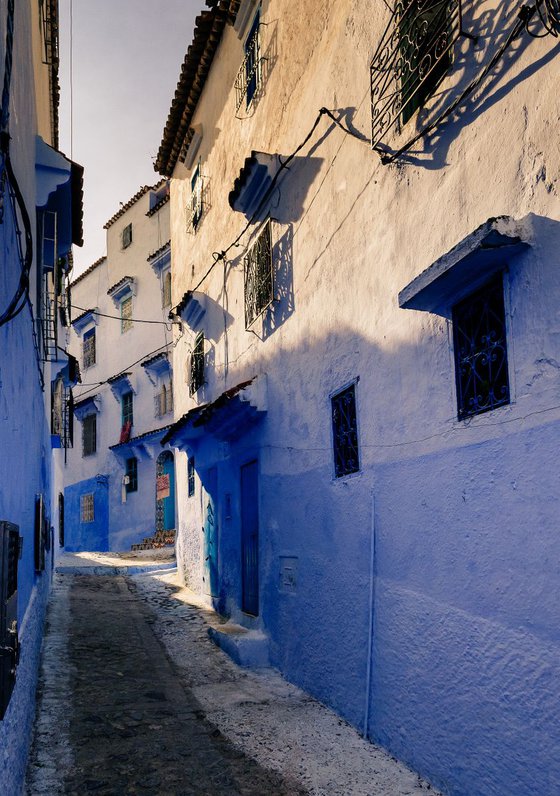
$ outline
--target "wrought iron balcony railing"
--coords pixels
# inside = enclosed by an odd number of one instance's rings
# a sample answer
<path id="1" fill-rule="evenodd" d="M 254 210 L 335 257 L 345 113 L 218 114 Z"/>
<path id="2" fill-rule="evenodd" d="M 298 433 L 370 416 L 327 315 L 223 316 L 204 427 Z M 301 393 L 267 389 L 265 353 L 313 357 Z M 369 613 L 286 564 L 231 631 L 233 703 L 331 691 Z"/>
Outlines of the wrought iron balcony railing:
<path id="1" fill-rule="evenodd" d="M 274 282 L 272 248 L 271 223 L 269 219 L 266 223 L 256 242 L 246 255 L 244 259 L 245 314 L 245 324 L 247 331 L 259 316 L 270 306 L 274 299 Z"/>
<path id="2" fill-rule="evenodd" d="M 451 65 L 453 45 L 461 33 L 462 0 L 398 0 L 370 66 L 372 122 L 372 147 L 385 143 L 388 138 L 399 133 L 404 125 L 414 114 L 432 96 Z"/>

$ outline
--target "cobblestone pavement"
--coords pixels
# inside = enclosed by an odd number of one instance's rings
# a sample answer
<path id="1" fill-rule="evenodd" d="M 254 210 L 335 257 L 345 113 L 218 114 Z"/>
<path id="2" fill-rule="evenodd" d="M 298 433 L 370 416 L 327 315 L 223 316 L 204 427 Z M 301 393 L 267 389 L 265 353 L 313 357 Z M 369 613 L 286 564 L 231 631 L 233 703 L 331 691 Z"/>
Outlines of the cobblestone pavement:
<path id="1" fill-rule="evenodd" d="M 39 715 L 28 770 L 26 794 L 39 794 L 166 794 L 213 796 L 244 794 L 253 796 L 302 794 L 306 792 L 240 752 L 206 718 L 193 694 L 183 687 L 180 679 L 150 627 L 152 617 L 146 606 L 131 593 L 126 578 L 83 575 L 58 575 L 49 616 L 39 691 Z"/>
<path id="2" fill-rule="evenodd" d="M 131 794 L 219 796 L 223 795 L 280 796 L 417 796 L 436 793 L 426 782 L 381 749 L 363 740 L 351 726 L 272 670 L 249 671 L 238 666 L 208 639 L 207 628 L 218 621 L 180 582 L 176 572 L 144 573 L 137 576 L 57 574 L 49 610 L 40 679 L 38 712 L 27 776 L 25 796 L 54 796 L 58 794 Z"/>

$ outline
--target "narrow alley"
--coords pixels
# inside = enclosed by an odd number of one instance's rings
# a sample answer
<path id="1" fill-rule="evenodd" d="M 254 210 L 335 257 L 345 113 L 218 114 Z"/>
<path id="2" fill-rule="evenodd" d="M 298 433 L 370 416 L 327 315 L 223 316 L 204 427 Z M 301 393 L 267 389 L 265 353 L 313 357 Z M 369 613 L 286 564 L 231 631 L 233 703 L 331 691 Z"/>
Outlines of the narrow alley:
<path id="1" fill-rule="evenodd" d="M 418 776 L 361 737 L 332 712 L 285 681 L 273 670 L 248 671 L 240 668 L 208 639 L 207 628 L 217 618 L 195 602 L 197 597 L 179 584 L 175 569 L 163 565 L 151 572 L 137 572 L 143 567 L 117 568 L 97 555 L 96 567 L 61 566 L 55 577 L 42 656 L 36 725 L 26 780 L 26 796 L 65 794 L 141 794 L 252 795 L 342 794 L 346 796 L 382 794 L 418 794 L 429 789 Z"/>

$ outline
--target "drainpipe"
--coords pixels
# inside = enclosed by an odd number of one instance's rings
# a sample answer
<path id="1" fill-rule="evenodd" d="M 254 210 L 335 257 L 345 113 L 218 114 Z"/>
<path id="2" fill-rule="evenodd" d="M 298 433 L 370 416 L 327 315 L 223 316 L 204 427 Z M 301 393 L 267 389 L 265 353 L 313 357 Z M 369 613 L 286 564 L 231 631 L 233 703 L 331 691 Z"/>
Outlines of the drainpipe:
<path id="1" fill-rule="evenodd" d="M 371 533 L 370 556 L 370 577 L 369 600 L 369 623 L 368 634 L 367 657 L 366 684 L 363 736 L 367 741 L 368 737 L 371 692 L 372 686 L 372 662 L 374 630 L 375 584 L 376 533 L 375 520 L 375 497 L 372 491 L 371 502 Z"/>

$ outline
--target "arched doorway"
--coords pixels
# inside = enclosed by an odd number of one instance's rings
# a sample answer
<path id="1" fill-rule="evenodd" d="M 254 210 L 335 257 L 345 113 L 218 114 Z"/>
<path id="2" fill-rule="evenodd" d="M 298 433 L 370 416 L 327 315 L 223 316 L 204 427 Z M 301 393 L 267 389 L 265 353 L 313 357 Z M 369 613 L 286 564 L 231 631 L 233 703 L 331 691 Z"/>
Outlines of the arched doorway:
<path id="1" fill-rule="evenodd" d="M 169 451 L 164 451 L 158 457 L 156 463 L 156 532 L 161 531 L 169 531 L 175 529 L 175 484 L 174 461 L 173 454 Z"/>

